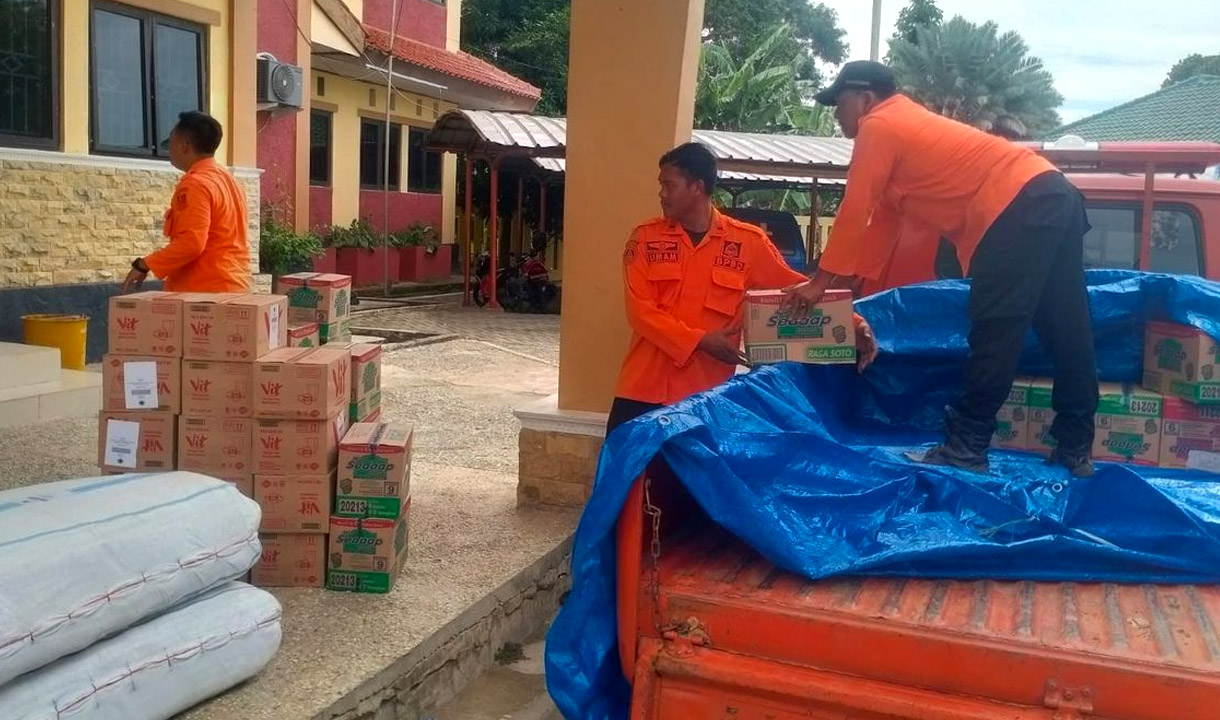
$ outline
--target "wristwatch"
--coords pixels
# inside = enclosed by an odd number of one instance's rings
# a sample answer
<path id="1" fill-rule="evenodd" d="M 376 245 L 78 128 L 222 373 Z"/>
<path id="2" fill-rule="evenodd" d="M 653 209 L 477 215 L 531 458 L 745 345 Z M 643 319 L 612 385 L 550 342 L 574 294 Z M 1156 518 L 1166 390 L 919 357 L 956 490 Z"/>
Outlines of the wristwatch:
<path id="1" fill-rule="evenodd" d="M 136 258 L 131 263 L 131 268 L 143 274 L 147 274 L 151 271 L 143 258 Z"/>

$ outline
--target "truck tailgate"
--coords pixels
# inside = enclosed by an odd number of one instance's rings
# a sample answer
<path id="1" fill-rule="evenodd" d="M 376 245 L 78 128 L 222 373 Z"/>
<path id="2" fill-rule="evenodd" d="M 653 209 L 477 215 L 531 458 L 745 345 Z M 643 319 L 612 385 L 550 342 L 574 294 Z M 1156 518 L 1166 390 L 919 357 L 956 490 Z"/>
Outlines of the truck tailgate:
<path id="1" fill-rule="evenodd" d="M 640 626 L 644 631 L 636 677 L 637 717 L 830 718 L 1106 718 L 1117 720 L 1220 719 L 1220 591 L 1216 587 L 855 578 L 812 582 L 780 570 L 720 529 L 709 529 L 662 549 L 659 571 L 661 616 L 687 625 L 664 642 L 655 639 L 651 599 L 641 598 Z"/>

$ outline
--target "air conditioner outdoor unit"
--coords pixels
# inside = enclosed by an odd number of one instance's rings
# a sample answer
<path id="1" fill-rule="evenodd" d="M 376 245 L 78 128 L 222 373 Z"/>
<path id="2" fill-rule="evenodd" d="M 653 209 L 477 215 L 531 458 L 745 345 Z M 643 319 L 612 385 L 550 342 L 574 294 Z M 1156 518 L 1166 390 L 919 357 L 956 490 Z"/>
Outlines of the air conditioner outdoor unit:
<path id="1" fill-rule="evenodd" d="M 272 58 L 261 56 L 257 58 L 257 102 L 261 105 L 267 105 L 292 108 L 301 108 L 303 104 L 303 70 L 298 66 L 280 62 Z"/>

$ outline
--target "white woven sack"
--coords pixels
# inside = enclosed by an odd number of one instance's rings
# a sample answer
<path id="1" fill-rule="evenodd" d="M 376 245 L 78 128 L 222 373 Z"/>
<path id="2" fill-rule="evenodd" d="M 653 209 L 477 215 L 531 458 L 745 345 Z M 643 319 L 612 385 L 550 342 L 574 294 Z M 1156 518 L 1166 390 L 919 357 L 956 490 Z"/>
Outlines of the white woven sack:
<path id="1" fill-rule="evenodd" d="M 268 592 L 234 581 L 214 589 L 201 596 L 74 655 L 61 659 L 0 688 L 0 705 L 7 720 L 164 720 L 257 674 L 275 654 L 281 642 L 280 605 Z"/>
<path id="2" fill-rule="evenodd" d="M 79 650 L 215 586 L 243 575 L 261 555 L 257 534 L 260 518 L 259 507 L 227 482 L 188 472 L 125 475 L 60 482 L 0 492 L 0 684 Z"/>

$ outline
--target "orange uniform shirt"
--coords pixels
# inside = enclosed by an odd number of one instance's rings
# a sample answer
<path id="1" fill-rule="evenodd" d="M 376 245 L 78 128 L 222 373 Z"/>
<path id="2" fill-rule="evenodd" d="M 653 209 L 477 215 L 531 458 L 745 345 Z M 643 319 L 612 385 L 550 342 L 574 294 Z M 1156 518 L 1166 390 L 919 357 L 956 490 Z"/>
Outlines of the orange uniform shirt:
<path id="1" fill-rule="evenodd" d="M 695 349 L 706 332 L 739 324 L 745 293 L 748 289 L 779 289 L 808 279 L 788 267 L 766 234 L 759 228 L 714 212 L 711 227 L 696 247 L 680 225 L 660 217 L 638 226 L 629 238 L 623 255 L 627 317 L 634 334 L 617 383 L 616 396 L 643 402 L 669 404 L 714 387 L 731 378 L 736 368 Z"/>
<path id="2" fill-rule="evenodd" d="M 1030 150 L 929 111 L 904 96 L 897 94 L 881 102 L 861 120 L 854 145 L 845 193 L 826 249 L 818 266 L 835 275 L 853 275 L 875 280 L 882 276 L 899 240 L 900 218 L 909 218 L 948 238 L 955 246 L 964 272 L 983 235 L 1029 180 L 1055 167 Z"/>
<path id="3" fill-rule="evenodd" d="M 231 175 L 211 158 L 196 162 L 178 183 L 170 207 L 165 216 L 164 231 L 169 240 L 167 246 L 145 257 L 145 262 L 156 277 L 165 279 L 165 290 L 184 292 L 244 292 L 248 290 L 251 271 L 247 227 L 247 211 L 243 192 Z"/>

